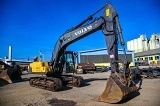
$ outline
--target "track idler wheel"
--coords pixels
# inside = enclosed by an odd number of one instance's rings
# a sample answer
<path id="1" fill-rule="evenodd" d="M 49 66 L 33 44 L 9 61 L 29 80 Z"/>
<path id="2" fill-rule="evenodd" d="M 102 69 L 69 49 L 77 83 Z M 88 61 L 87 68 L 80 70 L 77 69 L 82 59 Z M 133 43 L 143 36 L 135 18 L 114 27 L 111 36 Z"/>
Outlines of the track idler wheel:
<path id="1" fill-rule="evenodd" d="M 106 87 L 104 91 L 101 96 L 100 96 L 95 100 L 109 103 L 117 103 L 124 99 L 125 98 L 130 94 L 136 91 L 137 89 L 136 84 L 135 86 L 134 82 L 131 82 L 131 84 L 129 86 L 122 83 L 118 77 L 116 76 L 112 77 L 114 76 L 110 76 L 110 77 L 107 81 Z"/>
<path id="2" fill-rule="evenodd" d="M 30 79 L 29 82 L 30 86 L 34 87 L 34 82 L 33 84 L 34 79 Z"/>
<path id="3" fill-rule="evenodd" d="M 80 76 L 77 76 L 73 77 L 72 81 L 72 85 L 75 87 L 79 87 L 82 86 L 83 82 L 83 78 Z"/>

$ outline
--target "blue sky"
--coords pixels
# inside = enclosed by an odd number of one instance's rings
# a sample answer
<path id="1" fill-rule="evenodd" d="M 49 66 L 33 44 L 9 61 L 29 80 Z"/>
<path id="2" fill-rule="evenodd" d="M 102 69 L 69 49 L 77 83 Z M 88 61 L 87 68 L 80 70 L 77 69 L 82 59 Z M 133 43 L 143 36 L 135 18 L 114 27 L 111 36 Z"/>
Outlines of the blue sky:
<path id="1" fill-rule="evenodd" d="M 13 58 L 18 59 L 24 58 L 28 58 L 33 59 L 34 56 L 39 56 L 39 51 L 42 51 L 45 60 L 50 60 L 53 49 L 55 44 L 58 39 L 66 30 L 71 28 L 75 26 L 90 15 L 99 9 L 105 4 L 107 0 L 0 0 L 0 59 L 8 55 L 8 46 L 12 45 L 13 49 Z M 132 39 L 139 37 L 139 34 L 146 34 L 149 39 L 152 33 L 160 33 L 160 4 L 159 0 L 109 0 L 116 9 L 118 13 L 121 26 L 123 30 L 123 35 L 126 42 Z M 104 37 L 101 31 L 99 31 L 87 37 L 76 42 L 68 47 L 68 50 L 79 51 L 92 49 L 103 48 L 107 46 L 105 42 Z M 103 11 L 96 16 L 98 17 L 102 15 Z"/>

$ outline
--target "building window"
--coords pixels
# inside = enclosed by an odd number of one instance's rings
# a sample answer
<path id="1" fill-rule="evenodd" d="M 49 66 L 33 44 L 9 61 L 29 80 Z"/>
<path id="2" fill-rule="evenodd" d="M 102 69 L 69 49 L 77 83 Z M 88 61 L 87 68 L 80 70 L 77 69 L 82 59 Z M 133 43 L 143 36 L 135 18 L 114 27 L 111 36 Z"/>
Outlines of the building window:
<path id="1" fill-rule="evenodd" d="M 155 60 L 159 60 L 159 56 L 155 56 Z"/>
<path id="2" fill-rule="evenodd" d="M 145 60 L 148 60 L 148 57 L 145 57 Z"/>
<path id="3" fill-rule="evenodd" d="M 153 60 L 153 57 L 149 57 L 149 60 Z"/>
<path id="4" fill-rule="evenodd" d="M 140 58 L 140 60 L 143 60 L 143 58 Z"/>

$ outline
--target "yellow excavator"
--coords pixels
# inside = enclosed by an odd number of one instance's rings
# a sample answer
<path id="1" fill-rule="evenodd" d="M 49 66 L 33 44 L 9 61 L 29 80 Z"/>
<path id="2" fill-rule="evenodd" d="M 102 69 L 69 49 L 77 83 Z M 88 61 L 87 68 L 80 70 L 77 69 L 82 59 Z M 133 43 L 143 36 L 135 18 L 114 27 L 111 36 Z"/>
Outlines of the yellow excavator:
<path id="1" fill-rule="evenodd" d="M 36 74 L 40 73 L 38 74 L 44 74 L 50 71 L 51 71 L 51 67 L 49 66 L 49 62 L 45 61 L 39 60 L 37 56 L 36 57 L 35 55 L 34 60 L 31 64 L 30 62 L 30 71 L 28 72 L 33 73 L 38 73 Z"/>
<path id="2" fill-rule="evenodd" d="M 51 71 L 52 69 L 52 67 L 50 66 L 48 61 L 42 61 L 42 58 L 40 61 L 36 55 L 34 58 L 34 61 L 31 63 L 30 63 L 29 67 L 30 65 L 30 71 L 28 72 L 35 74 L 45 74 Z M 68 63 L 70 63 L 70 67 L 68 64 L 66 67 L 67 68 L 72 67 L 72 71 L 68 71 L 67 73 L 75 73 L 76 71 L 75 61 L 76 57 L 77 54 L 75 52 L 71 51 L 66 51 L 65 53 L 65 57 L 67 57 Z M 71 64 L 71 62 L 68 61 L 70 60 L 74 60 Z M 69 56 L 70 55 L 72 56 Z"/>
<path id="3" fill-rule="evenodd" d="M 47 72 L 46 76 L 38 77 L 31 77 L 29 80 L 30 85 L 34 87 L 37 87 L 53 91 L 57 91 L 61 89 L 63 89 L 64 84 L 70 85 L 78 87 L 83 85 L 84 81 L 82 77 L 74 74 L 73 75 L 69 75 L 68 76 L 67 71 L 73 71 L 72 68 L 74 61 L 73 54 L 68 54 L 66 50 L 69 45 L 99 30 L 103 32 L 106 42 L 108 53 L 110 59 L 111 73 L 109 78 L 107 81 L 106 87 L 104 91 L 96 100 L 111 103 L 118 103 L 129 95 L 137 90 L 137 88 L 135 84 L 130 78 L 130 73 L 129 64 L 130 64 L 127 60 L 125 48 L 124 46 L 125 44 L 123 39 L 122 32 L 118 18 L 118 14 L 114 7 L 109 2 L 105 4 L 105 6 L 100 9 L 76 26 L 66 31 L 58 40 L 54 48 L 54 49 L 50 63 L 51 67 L 52 67 L 51 71 Z M 120 40 L 120 44 L 122 45 L 124 53 L 124 59 L 120 61 L 118 57 L 118 39 Z M 102 10 L 104 10 L 103 16 L 98 17 L 94 18 L 95 14 L 96 14 Z M 123 68 L 119 69 L 119 63 L 123 63 Z"/>

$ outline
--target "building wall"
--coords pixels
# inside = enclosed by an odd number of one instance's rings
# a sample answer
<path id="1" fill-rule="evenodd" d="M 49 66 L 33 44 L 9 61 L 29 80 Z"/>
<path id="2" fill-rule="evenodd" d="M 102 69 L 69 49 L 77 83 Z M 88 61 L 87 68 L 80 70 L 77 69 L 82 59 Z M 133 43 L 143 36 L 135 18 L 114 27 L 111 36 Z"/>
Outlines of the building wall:
<path id="1" fill-rule="evenodd" d="M 93 50 L 81 51 L 79 53 L 79 63 L 83 63 L 90 62 L 96 64 L 94 65 L 108 66 L 110 65 L 110 61 L 107 51 L 108 50 L 104 48 L 102 49 L 97 49 Z M 128 51 L 126 52 L 127 56 L 127 60 L 130 62 L 132 62 L 131 64 L 133 67 L 134 63 L 134 58 L 133 54 L 134 55 L 133 51 Z M 118 54 L 119 60 L 121 60 L 123 61 L 124 59 L 123 50 L 119 50 L 119 56 Z"/>
<path id="2" fill-rule="evenodd" d="M 135 57 L 135 62 L 141 61 L 145 61 L 149 63 L 147 64 L 152 64 L 153 63 L 158 64 L 158 63 L 160 60 L 160 55 L 156 54 L 158 55 L 154 55 L 144 56 Z"/>
<path id="3" fill-rule="evenodd" d="M 80 58 L 81 62 L 86 62 L 99 63 L 109 63 L 110 61 L 110 59 L 108 55 L 81 55 Z M 129 62 L 132 62 L 132 54 L 127 54 L 127 58 Z M 117 55 L 119 56 L 119 60 L 124 60 L 124 55 L 122 54 Z"/>

